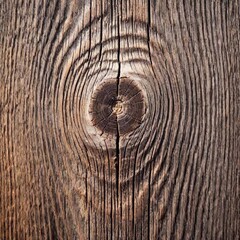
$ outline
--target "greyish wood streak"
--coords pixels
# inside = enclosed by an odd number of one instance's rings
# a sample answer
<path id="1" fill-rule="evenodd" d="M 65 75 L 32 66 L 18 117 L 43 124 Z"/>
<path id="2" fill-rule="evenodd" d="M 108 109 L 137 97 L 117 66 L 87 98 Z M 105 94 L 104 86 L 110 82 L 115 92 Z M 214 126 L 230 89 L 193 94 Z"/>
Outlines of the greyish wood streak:
<path id="1" fill-rule="evenodd" d="M 1 240 L 26 239 L 186 239 L 239 239 L 239 205 L 240 69 L 240 0 L 193 1 L 161 0 L 122 1 L 110 0 L 101 1 L 33 0 L 0 0 L 0 236 Z M 110 85 L 110 81 L 115 87 L 115 103 L 109 100 L 99 107 L 104 112 L 92 113 L 92 105 L 97 104 L 93 97 L 100 91 L 109 95 L 104 86 Z M 138 100 L 126 102 L 118 99 L 122 87 L 130 85 L 125 97 L 130 100 L 131 85 L 139 89 Z M 105 111 L 110 111 L 115 120 L 109 131 L 108 125 L 101 128 L 96 120 L 101 116 L 105 119 Z M 131 112 L 133 102 L 139 101 L 139 110 Z M 132 125 L 126 125 L 125 120 L 133 116 Z"/>

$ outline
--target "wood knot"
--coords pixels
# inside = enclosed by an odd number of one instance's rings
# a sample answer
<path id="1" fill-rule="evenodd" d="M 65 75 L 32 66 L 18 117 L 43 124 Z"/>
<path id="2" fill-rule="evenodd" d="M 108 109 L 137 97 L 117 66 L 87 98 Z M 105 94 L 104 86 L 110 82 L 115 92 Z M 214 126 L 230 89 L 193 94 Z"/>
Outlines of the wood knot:
<path id="1" fill-rule="evenodd" d="M 99 86 L 93 94 L 90 106 L 89 112 L 92 117 L 92 121 L 93 125 L 99 129 L 104 133 L 107 133 L 124 135 L 129 133 L 136 129 L 141 124 L 143 116 L 145 112 L 144 96 L 139 88 L 134 82 L 134 81 L 127 78 L 120 78 L 119 81 L 116 79 L 109 79 Z"/>

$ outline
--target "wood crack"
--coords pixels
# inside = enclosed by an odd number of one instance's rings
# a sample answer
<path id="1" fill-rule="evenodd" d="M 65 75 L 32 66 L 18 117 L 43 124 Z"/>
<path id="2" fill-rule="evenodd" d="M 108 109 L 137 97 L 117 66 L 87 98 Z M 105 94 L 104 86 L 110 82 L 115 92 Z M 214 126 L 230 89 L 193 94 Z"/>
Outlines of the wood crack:
<path id="1" fill-rule="evenodd" d="M 116 168 L 116 182 L 117 198 L 117 202 L 119 198 L 119 188 L 120 180 L 119 182 L 120 166 L 120 145 L 119 147 L 120 142 L 120 138 L 119 121 L 118 114 L 116 114 L 117 119 L 116 124 L 117 125 L 116 128 L 116 164 L 115 162 Z M 118 101 L 119 93 L 119 88 L 121 72 L 121 68 L 120 53 L 121 47 L 120 28 L 120 20 L 119 11 L 118 9 L 117 22 L 118 28 L 117 26 L 118 32 L 118 52 L 117 57 L 118 65 L 117 84 L 117 92 L 116 96 Z"/>

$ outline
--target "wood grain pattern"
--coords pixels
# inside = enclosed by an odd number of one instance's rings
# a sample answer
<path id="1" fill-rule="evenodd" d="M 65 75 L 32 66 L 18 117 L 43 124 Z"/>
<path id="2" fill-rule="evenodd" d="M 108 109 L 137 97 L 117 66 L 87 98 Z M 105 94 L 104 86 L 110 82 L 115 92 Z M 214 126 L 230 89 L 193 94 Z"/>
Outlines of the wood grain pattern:
<path id="1" fill-rule="evenodd" d="M 239 190 L 240 120 L 240 0 L 182 0 L 131 0 L 90 0 L 86 1 L 80 0 L 0 0 L 0 240 L 62 239 L 239 239 L 240 213 Z"/>

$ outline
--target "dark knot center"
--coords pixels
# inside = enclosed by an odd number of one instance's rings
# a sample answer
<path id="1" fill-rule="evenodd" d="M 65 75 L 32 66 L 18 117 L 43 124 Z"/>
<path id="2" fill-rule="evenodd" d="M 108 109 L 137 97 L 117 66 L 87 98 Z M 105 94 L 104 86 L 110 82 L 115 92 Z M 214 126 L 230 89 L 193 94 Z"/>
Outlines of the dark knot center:
<path id="1" fill-rule="evenodd" d="M 93 94 L 91 104 L 89 110 L 92 117 L 92 121 L 94 126 L 95 126 L 103 132 L 108 133 L 114 134 L 119 130 L 120 135 L 126 134 L 134 130 L 140 126 L 145 110 L 144 102 L 144 98 L 142 93 L 138 86 L 134 82 L 134 81 L 127 78 L 121 78 L 118 84 L 116 80 L 110 79 L 99 86 Z"/>

